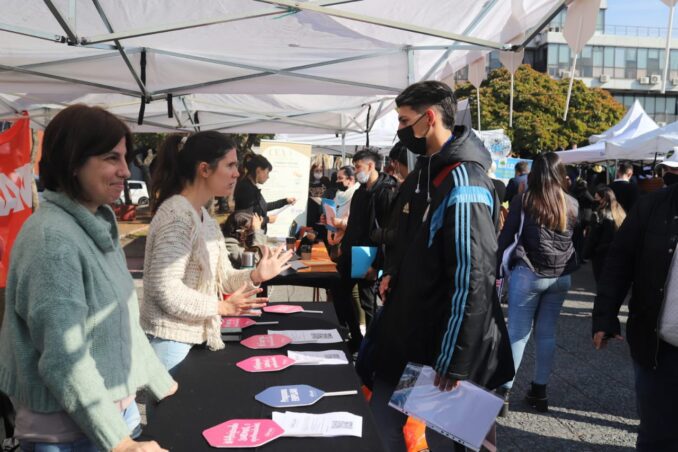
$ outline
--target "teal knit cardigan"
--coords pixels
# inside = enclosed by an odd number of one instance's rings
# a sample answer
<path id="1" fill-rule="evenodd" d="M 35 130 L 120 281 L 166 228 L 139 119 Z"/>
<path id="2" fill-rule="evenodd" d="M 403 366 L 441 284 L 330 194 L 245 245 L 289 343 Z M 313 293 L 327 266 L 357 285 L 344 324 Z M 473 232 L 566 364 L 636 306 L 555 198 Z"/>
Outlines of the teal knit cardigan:
<path id="1" fill-rule="evenodd" d="M 6 302 L 4 319 L 0 332 L 0 389 L 22 405 L 34 411 L 46 413 L 65 411 L 100 449 L 110 450 L 130 433 L 114 401 L 134 395 L 139 388 L 147 387 L 157 399 L 164 397 L 172 387 L 173 381 L 155 354 L 139 325 L 139 308 L 135 289 L 119 240 L 114 214 L 108 206 L 101 206 L 95 215 L 64 194 L 45 191 L 45 203 L 24 224 L 13 246 L 6 288 Z"/>

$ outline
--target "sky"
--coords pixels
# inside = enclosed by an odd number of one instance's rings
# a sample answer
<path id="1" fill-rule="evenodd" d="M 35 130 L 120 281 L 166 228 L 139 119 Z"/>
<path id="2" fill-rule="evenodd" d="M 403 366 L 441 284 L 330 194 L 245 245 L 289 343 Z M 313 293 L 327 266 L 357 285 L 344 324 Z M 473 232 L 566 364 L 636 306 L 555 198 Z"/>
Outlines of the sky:
<path id="1" fill-rule="evenodd" d="M 656 27 L 667 28 L 668 24 L 669 8 L 660 0 L 608 0 L 608 6 L 606 16 L 606 25 L 629 25 L 649 27 Z M 674 12 L 674 21 L 673 25 L 674 31 L 678 26 L 678 13 Z"/>

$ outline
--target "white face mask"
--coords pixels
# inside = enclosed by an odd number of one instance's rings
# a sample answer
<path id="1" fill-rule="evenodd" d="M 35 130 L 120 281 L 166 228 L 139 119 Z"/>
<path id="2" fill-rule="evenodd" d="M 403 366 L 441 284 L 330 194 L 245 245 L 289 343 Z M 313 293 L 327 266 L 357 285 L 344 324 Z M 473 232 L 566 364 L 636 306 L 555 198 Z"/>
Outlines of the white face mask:
<path id="1" fill-rule="evenodd" d="M 361 171 L 361 172 L 356 173 L 356 179 L 360 184 L 364 184 L 368 182 L 369 178 L 369 174 Z"/>
<path id="2" fill-rule="evenodd" d="M 315 172 L 313 173 L 314 179 L 318 180 L 322 178 L 323 174 L 322 172 Z"/>

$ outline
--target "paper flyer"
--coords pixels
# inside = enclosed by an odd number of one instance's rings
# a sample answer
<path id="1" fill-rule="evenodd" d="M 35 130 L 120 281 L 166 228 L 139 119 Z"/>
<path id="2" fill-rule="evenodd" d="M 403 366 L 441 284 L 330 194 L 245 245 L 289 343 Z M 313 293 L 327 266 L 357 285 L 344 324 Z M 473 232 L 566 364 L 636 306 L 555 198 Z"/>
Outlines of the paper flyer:
<path id="1" fill-rule="evenodd" d="M 390 406 L 404 413 L 424 421 L 428 427 L 474 450 L 480 449 L 502 406 L 503 400 L 494 394 L 468 381 L 462 381 L 459 387 L 449 392 L 440 391 L 433 383 L 436 373 L 431 367 L 408 363 L 395 390 L 389 403 Z"/>
<path id="2" fill-rule="evenodd" d="M 335 232 L 338 230 L 333 226 L 336 215 L 336 203 L 332 200 L 323 198 L 321 202 L 322 211 L 326 218 L 326 224 L 324 225 L 328 231 Z"/>
<path id="3" fill-rule="evenodd" d="M 287 412 L 272 412 L 272 420 L 286 431 L 282 436 L 305 437 L 325 437 L 348 436 L 362 437 L 362 417 L 346 412 L 335 412 L 320 414 L 311 414 L 285 411 Z"/>
<path id="4" fill-rule="evenodd" d="M 343 340 L 336 329 L 319 329 L 317 330 L 268 330 L 268 334 L 281 334 L 291 338 L 292 340 L 292 344 L 307 344 L 314 343 L 318 344 L 331 343 L 338 343 L 343 342 Z"/>
<path id="5" fill-rule="evenodd" d="M 340 350 L 307 351 L 293 351 L 289 350 L 287 353 L 288 357 L 295 360 L 295 364 L 300 365 L 335 365 L 350 364 L 344 352 Z"/>

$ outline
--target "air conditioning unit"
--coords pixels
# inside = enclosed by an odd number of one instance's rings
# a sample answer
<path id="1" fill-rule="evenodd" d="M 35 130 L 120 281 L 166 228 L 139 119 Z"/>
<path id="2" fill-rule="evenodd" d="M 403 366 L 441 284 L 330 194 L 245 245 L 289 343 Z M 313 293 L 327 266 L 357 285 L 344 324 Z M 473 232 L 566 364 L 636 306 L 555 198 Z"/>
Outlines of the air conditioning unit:
<path id="1" fill-rule="evenodd" d="M 642 85 L 649 85 L 650 83 L 650 77 L 646 76 L 639 78 L 639 83 Z"/>
<path id="2" fill-rule="evenodd" d="M 650 76 L 650 84 L 654 85 L 657 84 L 661 83 L 661 76 L 656 74 Z"/>
<path id="3" fill-rule="evenodd" d="M 606 83 L 609 82 L 610 78 L 609 75 L 605 74 L 601 74 L 599 77 L 599 81 L 602 83 Z"/>
<path id="4" fill-rule="evenodd" d="M 671 84 L 674 86 L 678 86 L 678 78 L 672 78 L 671 80 Z"/>
<path id="5" fill-rule="evenodd" d="M 560 78 L 563 79 L 567 79 L 571 78 L 571 72 L 567 70 L 560 70 L 559 73 Z"/>

